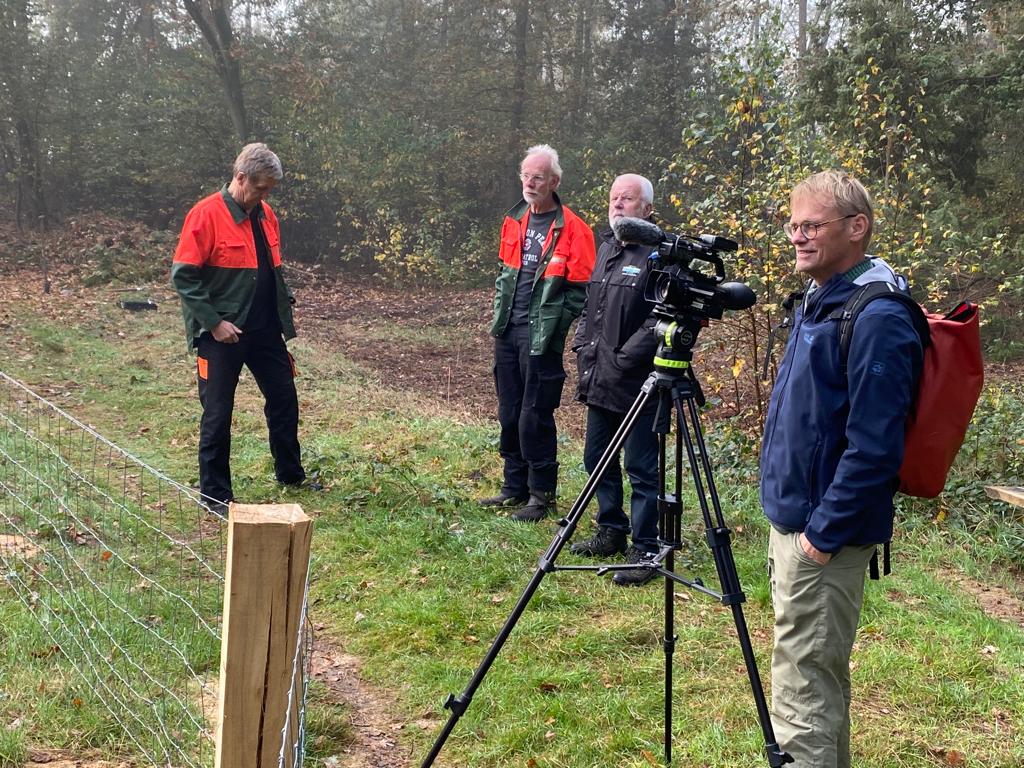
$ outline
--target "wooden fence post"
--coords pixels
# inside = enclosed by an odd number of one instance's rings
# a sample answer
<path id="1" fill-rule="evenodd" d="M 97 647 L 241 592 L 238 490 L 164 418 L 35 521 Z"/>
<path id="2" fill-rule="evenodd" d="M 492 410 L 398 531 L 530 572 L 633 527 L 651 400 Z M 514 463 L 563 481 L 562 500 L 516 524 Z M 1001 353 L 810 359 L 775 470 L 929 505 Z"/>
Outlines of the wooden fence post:
<path id="1" fill-rule="evenodd" d="M 277 768 L 286 713 L 289 718 L 289 741 L 297 732 L 297 716 L 303 690 L 300 671 L 289 713 L 288 696 L 307 580 L 312 522 L 297 504 L 251 505 L 230 504 L 228 534 L 215 768 Z M 293 766 L 291 750 L 286 748 L 284 767 Z"/>

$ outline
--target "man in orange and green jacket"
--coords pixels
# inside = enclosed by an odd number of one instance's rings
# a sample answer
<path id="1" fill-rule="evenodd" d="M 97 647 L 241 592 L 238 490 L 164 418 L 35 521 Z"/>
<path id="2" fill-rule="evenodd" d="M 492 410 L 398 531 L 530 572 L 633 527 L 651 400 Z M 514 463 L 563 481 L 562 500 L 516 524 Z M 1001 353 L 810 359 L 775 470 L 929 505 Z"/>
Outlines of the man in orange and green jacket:
<path id="1" fill-rule="evenodd" d="M 262 143 L 246 145 L 235 161 L 233 179 L 220 190 L 197 203 L 187 214 L 172 264 L 171 281 L 180 298 L 189 348 L 196 350 L 199 398 L 203 408 L 199 449 L 200 489 L 205 504 L 215 513 L 224 514 L 228 503 L 234 499 L 230 473 L 230 430 L 235 391 L 243 364 L 249 368 L 266 400 L 265 412 L 277 481 L 295 487 L 305 481 L 297 435 L 298 403 L 294 380 L 294 365 L 284 342 L 295 336 L 291 293 L 284 282 L 281 266 L 279 225 L 276 216 L 264 200 L 284 173 L 279 158 Z"/>
<path id="2" fill-rule="evenodd" d="M 524 199 L 506 213 L 502 227 L 500 249 L 501 270 L 495 284 L 494 317 L 490 333 L 495 337 L 495 378 L 499 404 L 500 441 L 498 450 L 504 462 L 504 481 L 498 495 L 480 500 L 486 506 L 513 508 L 512 519 L 535 523 L 554 511 L 557 482 L 557 432 L 553 411 L 559 406 L 565 374 L 562 358 L 569 326 L 581 314 L 595 257 L 594 236 L 588 224 L 561 202 L 556 193 L 562 175 L 557 153 L 549 145 L 537 145 L 528 149 L 519 169 Z"/>

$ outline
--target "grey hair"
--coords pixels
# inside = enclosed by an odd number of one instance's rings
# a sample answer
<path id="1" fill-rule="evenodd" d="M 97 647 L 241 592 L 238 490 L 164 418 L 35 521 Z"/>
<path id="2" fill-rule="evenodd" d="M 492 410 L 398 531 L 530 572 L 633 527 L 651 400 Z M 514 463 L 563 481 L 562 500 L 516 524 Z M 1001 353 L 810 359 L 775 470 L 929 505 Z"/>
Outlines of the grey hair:
<path id="1" fill-rule="evenodd" d="M 283 170 L 281 162 L 278 156 L 268 148 L 266 144 L 257 142 L 246 145 L 241 151 L 234 162 L 233 171 L 234 175 L 241 173 L 252 179 L 272 178 L 279 181 L 283 176 Z"/>
<path id="2" fill-rule="evenodd" d="M 538 144 L 528 148 L 523 160 L 533 155 L 543 155 L 547 157 L 550 163 L 550 167 L 552 174 L 560 178 L 562 177 L 562 170 L 559 161 L 559 156 L 556 150 L 547 144 Z"/>
<path id="3" fill-rule="evenodd" d="M 621 179 L 631 181 L 638 184 L 640 188 L 641 197 L 644 203 L 653 205 L 654 192 L 652 182 L 645 177 L 638 174 L 628 173 L 617 176 L 613 183 Z"/>

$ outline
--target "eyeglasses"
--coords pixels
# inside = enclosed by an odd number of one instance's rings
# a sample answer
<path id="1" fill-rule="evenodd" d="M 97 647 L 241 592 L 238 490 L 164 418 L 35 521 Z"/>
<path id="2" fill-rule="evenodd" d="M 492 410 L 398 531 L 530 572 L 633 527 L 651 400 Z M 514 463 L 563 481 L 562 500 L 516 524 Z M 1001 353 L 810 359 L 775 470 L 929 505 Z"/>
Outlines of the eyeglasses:
<path id="1" fill-rule="evenodd" d="M 784 223 L 782 227 L 785 234 L 791 239 L 798 230 L 806 239 L 811 240 L 815 239 L 818 233 L 818 230 L 828 224 L 855 217 L 860 214 L 850 214 L 827 221 L 817 223 L 809 222 L 803 222 L 798 225 L 794 225 L 789 222 Z"/>
<path id="2" fill-rule="evenodd" d="M 518 175 L 523 182 L 531 181 L 536 184 L 540 184 L 546 181 L 548 177 L 546 175 L 536 174 L 530 174 L 522 172 Z"/>

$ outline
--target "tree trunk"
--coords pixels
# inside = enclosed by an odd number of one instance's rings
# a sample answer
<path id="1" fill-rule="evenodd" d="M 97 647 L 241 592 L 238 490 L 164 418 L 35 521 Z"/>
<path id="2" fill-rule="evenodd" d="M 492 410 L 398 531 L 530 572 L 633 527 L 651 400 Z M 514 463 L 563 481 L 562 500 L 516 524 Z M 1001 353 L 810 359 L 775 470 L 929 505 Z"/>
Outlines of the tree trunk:
<path id="1" fill-rule="evenodd" d="M 243 144 L 248 140 L 249 129 L 242 88 L 241 66 L 233 51 L 234 37 L 230 17 L 230 9 L 224 0 L 182 0 L 189 15 L 198 27 L 214 58 L 216 70 L 225 92 L 230 116 L 237 137 Z"/>
<path id="2" fill-rule="evenodd" d="M 529 27 L 529 0 L 514 0 L 514 46 L 513 89 L 511 103 L 511 112 L 508 161 L 510 168 L 514 169 L 520 158 L 519 154 L 523 149 L 523 130 L 526 104 L 527 56 L 527 39 Z"/>
<path id="3" fill-rule="evenodd" d="M 39 148 L 35 130 L 25 118 L 17 118 L 15 126 L 18 139 L 17 198 L 17 222 L 20 229 L 22 219 L 27 219 L 30 227 L 48 228 L 49 216 L 45 198 L 42 188 L 42 178 Z"/>
<path id="4" fill-rule="evenodd" d="M 683 47 L 678 38 L 679 13 L 677 9 L 675 0 L 662 0 L 657 41 L 658 50 L 662 58 L 655 72 L 658 79 L 656 90 L 658 122 L 659 126 L 657 144 L 651 147 L 653 156 L 666 157 L 678 144 L 680 129 L 678 109 L 681 83 L 681 70 L 685 55 Z"/>
<path id="5" fill-rule="evenodd" d="M 144 41 L 143 55 L 145 63 L 152 66 L 157 57 L 157 30 L 153 3 L 149 0 L 145 0 L 142 5 L 139 18 L 139 33 Z"/>
<path id="6" fill-rule="evenodd" d="M 798 51 L 799 62 L 802 68 L 803 58 L 806 52 L 807 28 L 807 0 L 798 0 Z"/>
<path id="7" fill-rule="evenodd" d="M 16 224 L 20 230 L 24 223 L 33 228 L 39 226 L 45 229 L 48 224 L 48 209 L 43 189 L 42 156 L 40 149 L 38 130 L 39 123 L 37 113 L 42 94 L 35 92 L 41 87 L 33 76 L 35 52 L 30 38 L 31 10 L 28 0 L 17 0 L 0 10 L 0 20 L 6 28 L 9 44 L 0 56 L 0 81 L 5 83 L 10 96 L 10 119 L 14 129 L 13 155 L 12 162 L 15 179 L 16 205 Z"/>
<path id="8" fill-rule="evenodd" d="M 569 133 L 573 136 L 579 135 L 584 125 L 584 112 L 589 89 L 590 54 L 589 45 L 590 20 L 586 3 L 582 3 L 577 8 L 574 29 L 573 74 L 571 86 L 572 90 L 569 117 Z"/>

